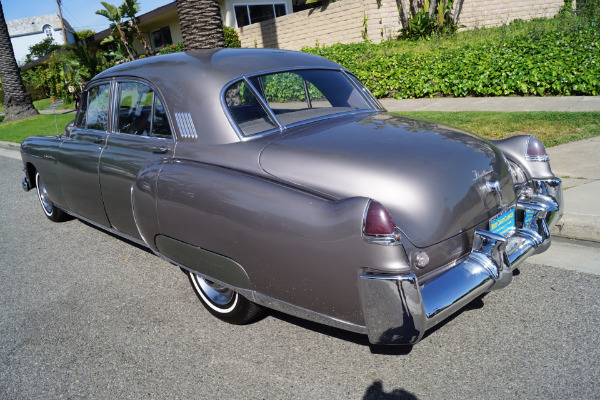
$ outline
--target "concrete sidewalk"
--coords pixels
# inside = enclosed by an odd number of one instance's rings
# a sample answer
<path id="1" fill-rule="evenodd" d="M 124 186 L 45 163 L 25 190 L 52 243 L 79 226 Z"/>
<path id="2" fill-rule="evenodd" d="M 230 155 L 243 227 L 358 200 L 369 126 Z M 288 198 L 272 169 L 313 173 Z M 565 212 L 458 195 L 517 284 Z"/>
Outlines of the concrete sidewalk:
<path id="1" fill-rule="evenodd" d="M 573 112 L 578 111 L 600 111 L 600 96 L 564 96 L 560 97 L 478 97 L 456 98 L 433 98 L 411 99 L 395 100 L 397 99 L 385 99 L 379 100 L 388 111 L 569 111 Z"/>
<path id="2" fill-rule="evenodd" d="M 565 144 L 547 149 L 553 171 L 557 177 L 563 179 L 564 213 L 563 218 L 553 230 L 554 235 L 591 241 L 600 242 L 600 137 Z M 403 100 L 383 99 L 382 104 L 390 111 L 600 111 L 600 96 L 587 96 L 583 97 L 518 97 L 484 98 L 446 98 Z M 13 143 L 0 142 L 0 155 L 20 159 L 19 146 Z M 72 110 L 60 110 L 68 113 Z"/>

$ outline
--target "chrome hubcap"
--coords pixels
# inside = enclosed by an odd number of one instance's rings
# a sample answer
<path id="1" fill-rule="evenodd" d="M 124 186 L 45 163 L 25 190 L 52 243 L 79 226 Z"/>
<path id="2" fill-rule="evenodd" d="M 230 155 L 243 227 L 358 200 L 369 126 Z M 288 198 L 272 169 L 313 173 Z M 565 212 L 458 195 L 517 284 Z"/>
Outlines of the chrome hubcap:
<path id="1" fill-rule="evenodd" d="M 193 274 L 194 279 L 197 283 L 198 286 L 211 301 L 216 304 L 223 306 L 229 303 L 233 297 L 235 293 L 234 291 L 230 289 L 217 284 L 209 280 L 203 278 L 195 274 Z"/>
<path id="2" fill-rule="evenodd" d="M 41 179 L 38 176 L 38 180 L 37 184 L 39 197 L 41 203 L 47 214 L 51 214 L 52 212 L 52 203 L 49 198 L 46 188 Z"/>

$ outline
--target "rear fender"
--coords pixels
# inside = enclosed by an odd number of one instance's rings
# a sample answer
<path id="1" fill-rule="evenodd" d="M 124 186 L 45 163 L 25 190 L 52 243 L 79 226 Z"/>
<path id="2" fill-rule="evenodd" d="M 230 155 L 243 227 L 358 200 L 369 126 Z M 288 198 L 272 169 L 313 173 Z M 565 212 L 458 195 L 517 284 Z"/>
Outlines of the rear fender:
<path id="1" fill-rule="evenodd" d="M 256 176 L 225 168 L 188 161 L 175 161 L 163 165 L 156 188 L 158 223 L 153 232 L 145 225 L 143 234 L 145 238 L 159 234 L 231 259 L 243 268 L 249 279 L 251 290 L 305 309 L 357 324 L 364 324 L 358 289 L 358 277 L 363 268 L 368 267 L 384 271 L 409 271 L 402 246 L 384 246 L 369 244 L 362 239 L 362 220 L 369 199 L 362 197 L 334 200 Z M 173 260 L 182 264 L 184 260 Z M 234 286 L 233 282 L 223 282 Z"/>
<path id="2" fill-rule="evenodd" d="M 506 139 L 498 140 L 490 140 L 494 145 L 499 148 L 506 157 L 512 161 L 516 162 L 524 171 L 528 179 L 550 179 L 555 177 L 551 169 L 549 161 L 533 161 L 527 160 L 527 143 L 531 135 L 518 135 Z"/>

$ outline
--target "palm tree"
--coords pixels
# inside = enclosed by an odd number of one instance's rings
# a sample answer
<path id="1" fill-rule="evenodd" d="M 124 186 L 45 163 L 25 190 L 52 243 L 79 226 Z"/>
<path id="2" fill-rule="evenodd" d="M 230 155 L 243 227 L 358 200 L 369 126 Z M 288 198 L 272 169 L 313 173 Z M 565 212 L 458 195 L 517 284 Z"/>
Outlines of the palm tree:
<path id="1" fill-rule="evenodd" d="M 219 0 L 176 0 L 176 4 L 185 48 L 187 50 L 206 48 L 221 48 L 225 47 L 225 42 L 219 4 Z"/>
<path id="2" fill-rule="evenodd" d="M 12 121 L 24 119 L 38 114 L 32 102 L 31 95 L 26 90 L 21 77 L 19 68 L 15 59 L 14 53 L 5 20 L 1 3 L 0 4 L 0 74 L 4 89 L 4 98 L 5 116 L 4 121 Z"/>
<path id="3" fill-rule="evenodd" d="M 152 56 L 152 51 L 150 47 L 144 37 L 138 25 L 137 24 L 135 14 L 140 10 L 139 6 L 139 2 L 136 0 L 124 0 L 123 4 L 119 8 L 121 15 L 129 19 L 129 24 L 134 30 L 135 34 L 138 39 L 143 45 L 147 56 Z"/>
<path id="4" fill-rule="evenodd" d="M 120 9 L 113 5 L 105 2 L 101 0 L 101 4 L 104 6 L 105 10 L 98 10 L 94 13 L 101 15 L 105 17 L 112 22 L 111 26 L 110 26 L 113 31 L 118 33 L 128 53 L 131 60 L 135 60 L 135 56 L 132 50 L 126 33 L 121 25 L 122 23 L 122 14 Z"/>

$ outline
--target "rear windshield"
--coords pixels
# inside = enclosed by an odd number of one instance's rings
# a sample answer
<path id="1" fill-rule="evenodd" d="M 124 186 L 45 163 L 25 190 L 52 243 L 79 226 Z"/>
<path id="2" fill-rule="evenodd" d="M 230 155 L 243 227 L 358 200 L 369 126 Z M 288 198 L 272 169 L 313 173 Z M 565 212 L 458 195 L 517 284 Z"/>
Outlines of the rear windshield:
<path id="1" fill-rule="evenodd" d="M 225 92 L 225 102 L 233 119 L 245 137 L 291 125 L 343 113 L 374 109 L 375 100 L 369 98 L 368 93 L 357 80 L 354 85 L 341 71 L 327 70 L 293 70 L 257 76 L 249 78 L 250 85 L 241 80 L 229 86 Z M 361 85 L 359 90 L 355 85 Z"/>

